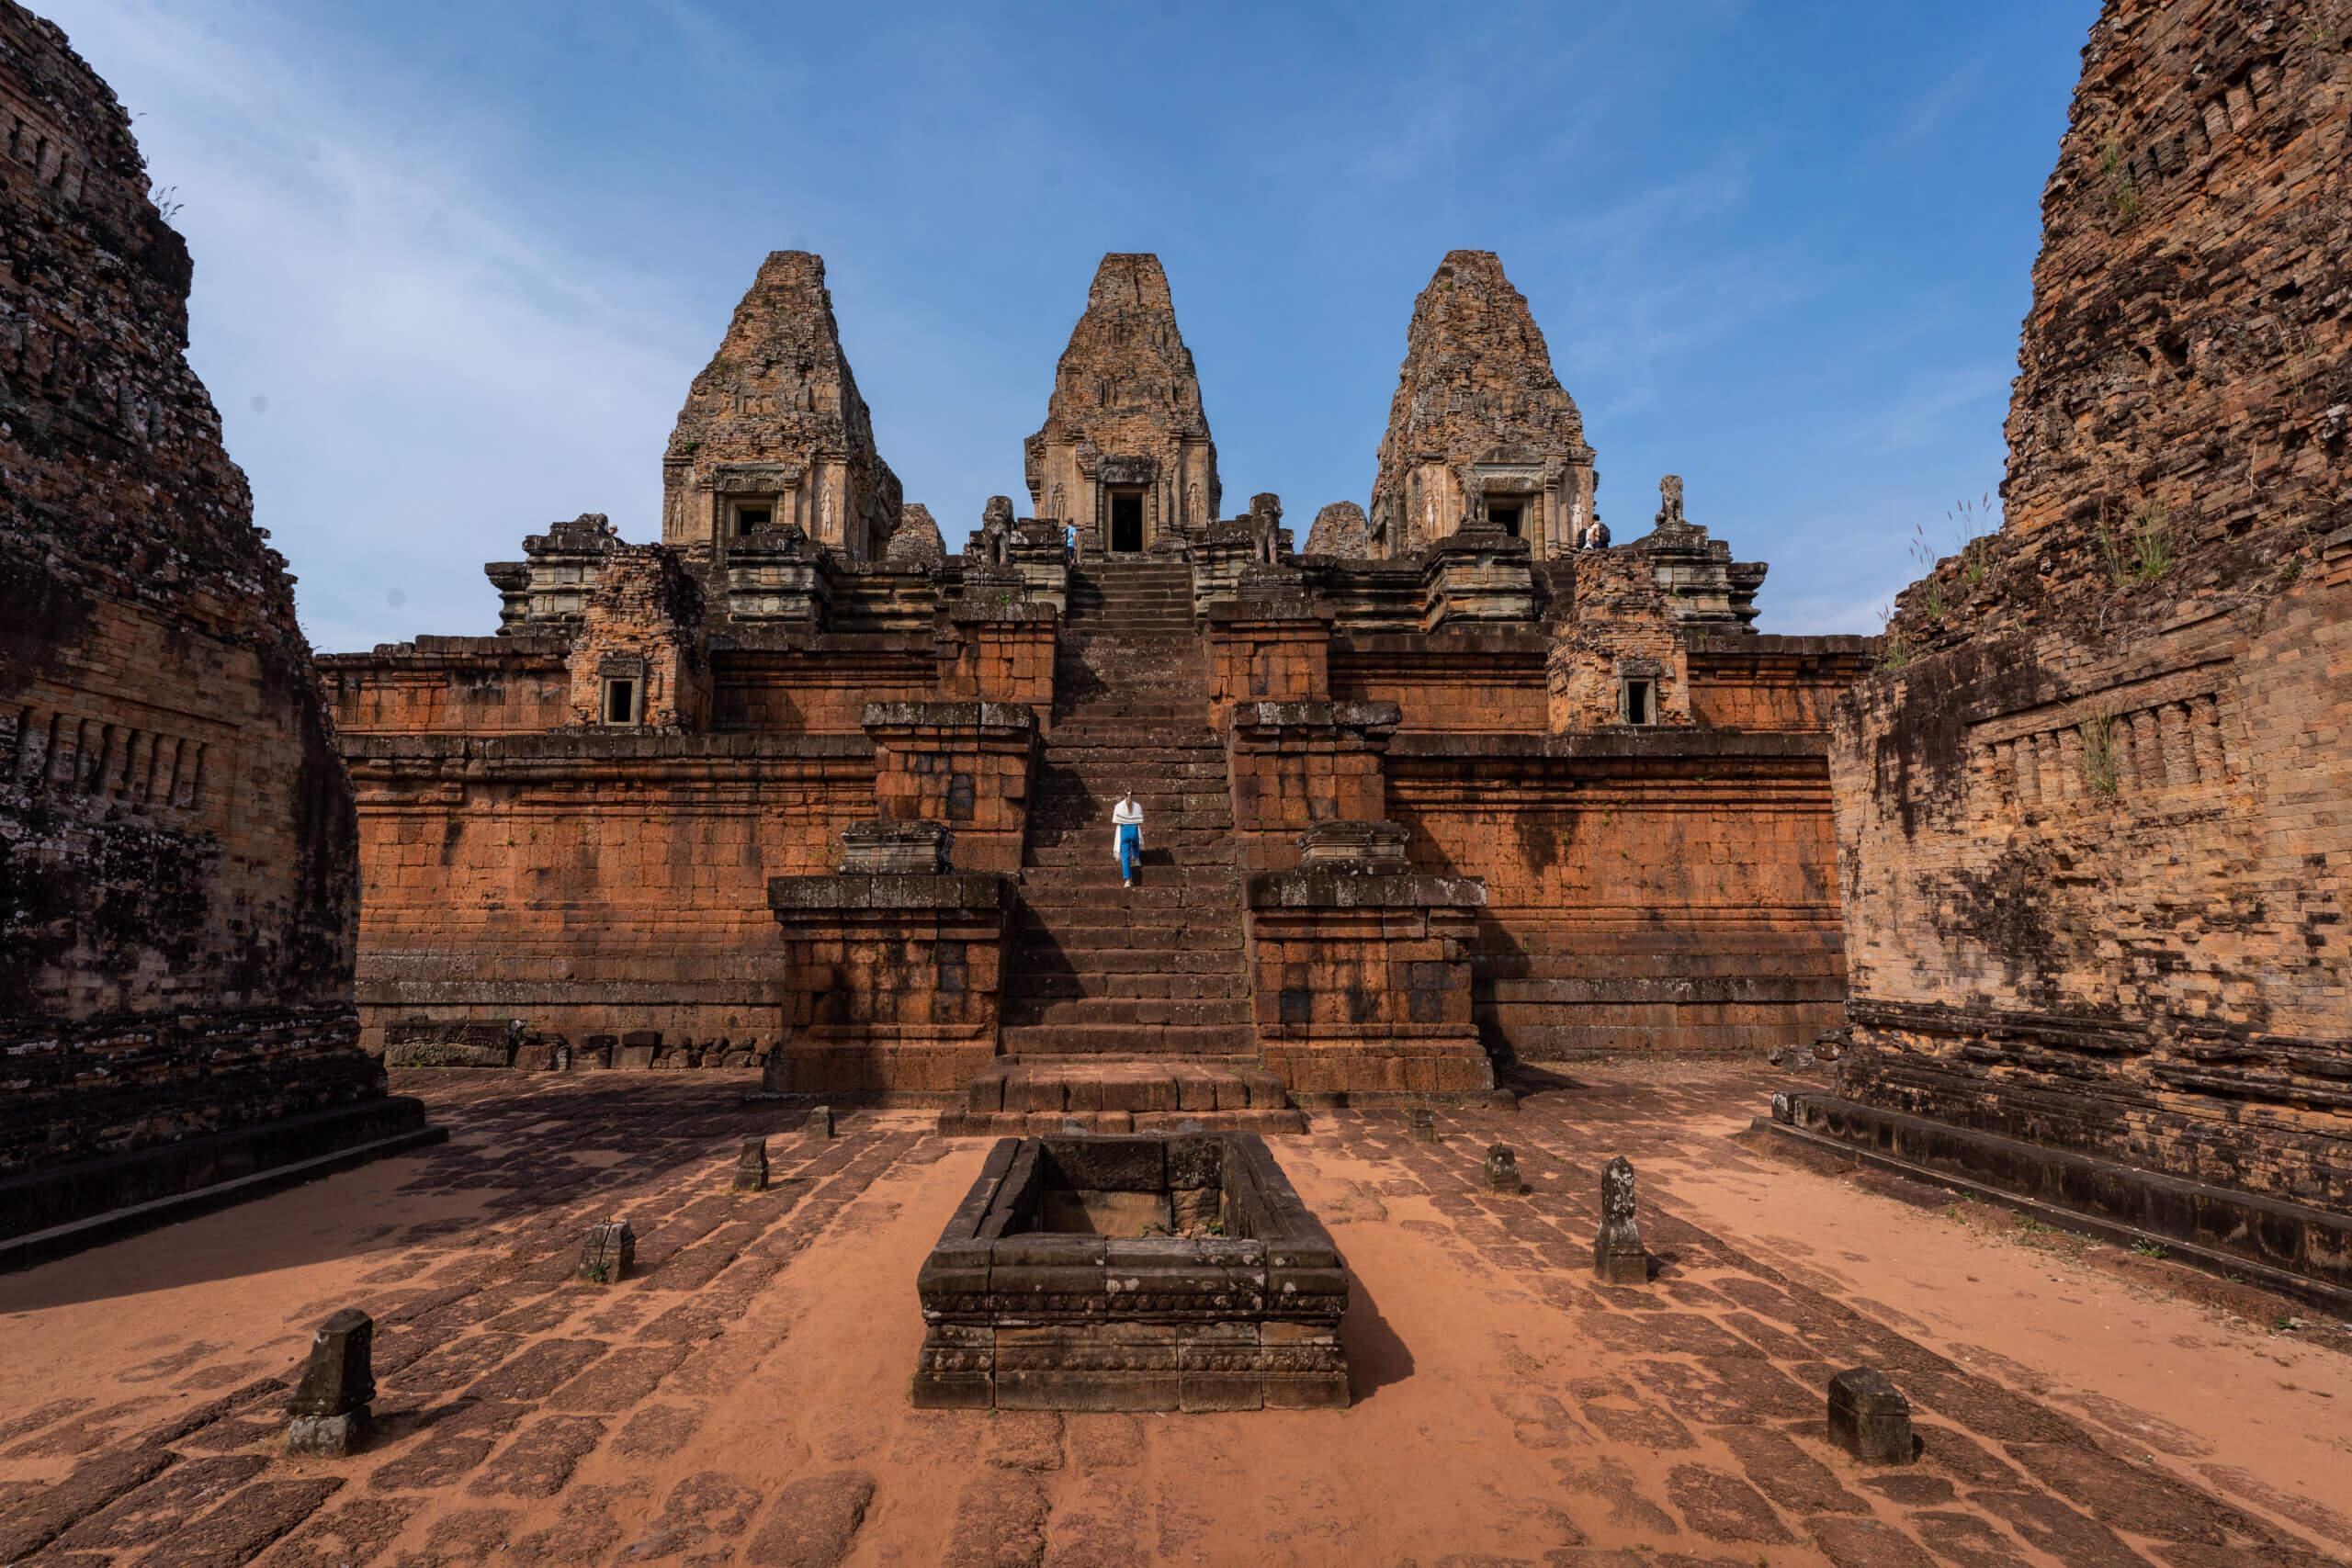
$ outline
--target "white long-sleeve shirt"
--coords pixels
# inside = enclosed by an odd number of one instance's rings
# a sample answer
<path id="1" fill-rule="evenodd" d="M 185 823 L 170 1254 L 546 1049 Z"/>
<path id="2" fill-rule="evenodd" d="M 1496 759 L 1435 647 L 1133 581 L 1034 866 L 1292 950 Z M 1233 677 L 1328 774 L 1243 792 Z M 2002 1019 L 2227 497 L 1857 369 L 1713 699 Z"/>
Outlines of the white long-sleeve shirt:
<path id="1" fill-rule="evenodd" d="M 1142 846 L 1142 828 L 1144 814 L 1140 803 L 1128 799 L 1125 799 L 1115 805 L 1112 816 L 1114 827 L 1113 848 L 1114 860 L 1118 859 L 1120 829 L 1128 825 L 1136 826 L 1138 851 Z"/>

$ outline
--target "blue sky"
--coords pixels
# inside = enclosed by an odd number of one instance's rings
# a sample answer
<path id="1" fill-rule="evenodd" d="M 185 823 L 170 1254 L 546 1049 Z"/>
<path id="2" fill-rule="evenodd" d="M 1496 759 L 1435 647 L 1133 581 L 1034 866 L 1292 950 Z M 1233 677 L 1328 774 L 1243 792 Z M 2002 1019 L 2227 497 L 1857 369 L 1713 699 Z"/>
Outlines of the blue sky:
<path id="1" fill-rule="evenodd" d="M 656 536 L 660 453 L 684 393 L 766 250 L 802 246 L 825 254 L 844 339 L 888 460 L 958 542 L 991 492 L 1022 496 L 1019 441 L 1040 423 L 1055 363 L 1103 250 L 1159 251 L 1201 372 L 1230 510 L 1272 489 L 1301 528 L 1325 501 L 1366 498 L 1412 299 L 1447 248 L 1493 248 L 1532 306 L 1600 457 L 1601 511 L 1622 540 L 1645 529 L 1662 471 L 1687 476 L 1690 515 L 1771 569 L 1762 629 L 1860 632 L 1915 575 L 1914 526 L 1943 542 L 1952 502 L 1998 487 L 2003 416 L 2048 175 L 2095 0 L 1733 0 L 1531 6 L 776 6 L 682 0 L 350 5 L 345 0 L 36 0 L 119 91 L 197 258 L 191 346 L 322 651 L 494 626 L 496 599 L 478 570 L 553 519 L 602 510 L 632 539 Z"/>

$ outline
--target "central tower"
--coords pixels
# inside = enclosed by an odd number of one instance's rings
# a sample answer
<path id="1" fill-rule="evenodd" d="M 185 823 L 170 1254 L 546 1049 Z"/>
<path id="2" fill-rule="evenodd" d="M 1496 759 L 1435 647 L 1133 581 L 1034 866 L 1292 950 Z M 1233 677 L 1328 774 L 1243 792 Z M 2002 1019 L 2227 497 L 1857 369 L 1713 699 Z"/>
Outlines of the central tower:
<path id="1" fill-rule="evenodd" d="M 1179 332 L 1164 270 L 1154 254 L 1106 254 L 1094 276 L 1087 305 L 1059 360 L 1044 427 L 1024 442 L 1024 473 L 1035 516 L 1069 524 L 1101 550 L 1129 554 L 1148 549 L 1162 538 L 1199 530 L 1216 516 L 1221 495 L 1216 457 L 1192 355 Z"/>

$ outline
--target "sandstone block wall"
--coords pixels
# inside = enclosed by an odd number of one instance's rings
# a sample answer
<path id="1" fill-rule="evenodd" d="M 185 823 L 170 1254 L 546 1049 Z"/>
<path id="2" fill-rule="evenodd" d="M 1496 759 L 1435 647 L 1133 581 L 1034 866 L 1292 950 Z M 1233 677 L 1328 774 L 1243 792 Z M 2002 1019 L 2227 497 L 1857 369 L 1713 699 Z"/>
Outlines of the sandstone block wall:
<path id="1" fill-rule="evenodd" d="M 1615 1054 L 1737 1053 L 1806 1042 L 1839 1022 L 1843 979 L 1832 827 L 1820 738 L 1624 730 L 1560 739 L 1399 735 L 1386 756 L 1391 813 L 1413 830 L 1407 850 L 1418 869 L 1486 882 L 1475 960 L 1481 1024 L 1491 1042 L 1529 1062 Z"/>
<path id="2" fill-rule="evenodd" d="M 766 1048 L 781 1034 L 779 982 L 785 961 L 766 897 L 770 876 L 832 871 L 843 827 L 874 817 L 874 749 L 863 737 L 675 736 L 590 733 L 533 737 L 349 737 L 345 746 L 358 792 L 362 859 L 368 869 L 357 991 L 369 1050 L 381 1051 L 394 1031 L 413 1041 L 470 1023 L 510 1024 L 572 1043 L 655 1030 L 663 1047 Z"/>
<path id="3" fill-rule="evenodd" d="M 1904 594 L 1884 667 L 1838 708 L 1832 752 L 1853 997 L 1842 1093 L 1868 1104 L 2244 1191 L 2341 1211 L 2352 1194 L 2352 950 L 2344 924 L 2352 856 L 2352 750 L 2346 726 L 2352 628 L 2346 557 L 2352 545 L 2352 16 L 2328 1 L 2109 0 L 2094 29 L 2044 209 L 2044 236 L 2011 412 L 2006 524 Z"/>
<path id="4" fill-rule="evenodd" d="M 121 1180 L 37 1195 L 11 1182 L 0 1198 L 0 1236 L 277 1161 L 249 1145 L 194 1165 L 156 1159 L 130 1173 L 123 1158 L 191 1138 L 384 1101 L 381 1072 L 351 1050 L 356 870 L 351 798 L 328 729 L 283 561 L 254 526 L 245 479 L 220 447 L 218 413 L 184 359 L 191 258 L 151 201 L 127 115 L 56 28 L 13 4 L 0 4 L 0 1178 L 50 1179 L 75 1162 L 112 1156 Z"/>

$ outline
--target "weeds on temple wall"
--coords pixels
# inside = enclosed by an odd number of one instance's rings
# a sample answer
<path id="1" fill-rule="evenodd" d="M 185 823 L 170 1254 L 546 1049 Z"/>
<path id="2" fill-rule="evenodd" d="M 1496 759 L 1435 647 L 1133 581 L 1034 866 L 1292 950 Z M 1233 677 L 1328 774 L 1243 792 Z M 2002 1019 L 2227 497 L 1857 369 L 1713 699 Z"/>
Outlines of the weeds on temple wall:
<path id="1" fill-rule="evenodd" d="M 2174 543 L 2168 511 L 2161 503 L 2148 502 L 2136 509 L 2128 520 L 2119 523 L 2103 510 L 2098 525 L 2098 539 L 2110 581 L 2119 592 L 2139 583 L 2153 583 L 2167 574 L 2174 561 Z"/>
<path id="2" fill-rule="evenodd" d="M 2083 747 L 2083 773 L 2086 785 L 2092 794 L 2111 798 L 2119 794 L 2120 784 L 2115 741 L 2115 719 L 2112 714 L 2101 714 L 2082 721 L 2078 727 Z"/>
<path id="3" fill-rule="evenodd" d="M 2105 182 L 2107 200 L 2110 211 L 2127 225 L 2136 220 L 2140 208 L 2140 197 L 2128 162 L 2120 144 L 2111 137 L 2101 142 L 2098 153 L 2100 172 Z"/>
<path id="4" fill-rule="evenodd" d="M 1941 583 L 1935 580 L 1948 557 L 1958 560 L 1958 576 L 1971 590 L 1983 582 L 1991 570 L 1990 536 L 1998 527 L 1987 491 L 1974 504 L 1962 499 L 1946 513 L 1951 550 L 1943 551 L 1939 541 L 1930 541 L 1923 525 L 1916 524 L 1908 552 L 1920 569 L 1925 580 L 1917 604 L 1928 617 L 1939 620 L 1950 607 Z"/>
<path id="5" fill-rule="evenodd" d="M 1882 624 L 1881 643 L 1876 667 L 1882 673 L 1900 671 L 1913 660 L 1916 654 L 1904 632 L 1893 624 L 1893 609 L 1889 607 L 1879 612 Z"/>

